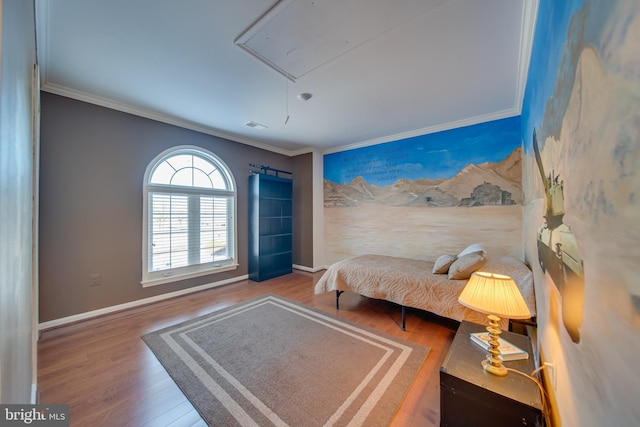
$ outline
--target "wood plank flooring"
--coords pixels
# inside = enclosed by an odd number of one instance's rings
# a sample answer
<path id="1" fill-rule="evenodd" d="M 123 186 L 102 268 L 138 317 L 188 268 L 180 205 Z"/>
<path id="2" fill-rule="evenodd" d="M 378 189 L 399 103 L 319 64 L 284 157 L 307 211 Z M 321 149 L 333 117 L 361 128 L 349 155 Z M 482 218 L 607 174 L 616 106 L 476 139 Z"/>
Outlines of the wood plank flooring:
<path id="1" fill-rule="evenodd" d="M 70 404 L 70 426 L 205 426 L 204 422 L 140 337 L 146 333 L 215 311 L 253 297 L 269 292 L 285 297 L 389 334 L 430 347 L 430 352 L 392 422 L 391 426 L 438 426 L 440 421 L 439 406 L 439 369 L 452 341 L 457 323 L 417 310 L 407 309 L 407 332 L 400 330 L 400 307 L 388 302 L 365 298 L 356 294 L 344 293 L 340 298 L 340 311 L 335 310 L 335 293 L 314 295 L 313 287 L 323 272 L 308 273 L 295 270 L 292 274 L 258 283 L 248 280 L 44 331 L 38 345 L 38 391 L 41 404 Z"/>

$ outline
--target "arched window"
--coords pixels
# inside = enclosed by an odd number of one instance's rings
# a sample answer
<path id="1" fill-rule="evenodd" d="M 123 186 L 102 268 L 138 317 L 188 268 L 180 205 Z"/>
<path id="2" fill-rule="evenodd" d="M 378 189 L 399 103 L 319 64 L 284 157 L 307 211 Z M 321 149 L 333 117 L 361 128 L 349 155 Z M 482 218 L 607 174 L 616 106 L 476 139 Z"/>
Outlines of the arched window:
<path id="1" fill-rule="evenodd" d="M 181 146 L 165 151 L 153 160 L 147 168 L 144 181 L 143 264 L 142 285 L 150 286 L 237 268 L 236 229 L 235 225 L 236 191 L 235 181 L 229 169 L 217 156 L 199 147 Z"/>

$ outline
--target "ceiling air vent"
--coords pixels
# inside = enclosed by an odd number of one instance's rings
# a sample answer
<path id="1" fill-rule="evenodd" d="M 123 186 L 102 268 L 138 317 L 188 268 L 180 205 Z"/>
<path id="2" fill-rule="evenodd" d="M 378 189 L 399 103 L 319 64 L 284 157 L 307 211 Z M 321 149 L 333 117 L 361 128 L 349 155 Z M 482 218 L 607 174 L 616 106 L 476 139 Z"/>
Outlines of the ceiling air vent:
<path id="1" fill-rule="evenodd" d="M 253 121 L 250 121 L 245 124 L 246 126 L 257 129 L 265 129 L 268 127 Z"/>

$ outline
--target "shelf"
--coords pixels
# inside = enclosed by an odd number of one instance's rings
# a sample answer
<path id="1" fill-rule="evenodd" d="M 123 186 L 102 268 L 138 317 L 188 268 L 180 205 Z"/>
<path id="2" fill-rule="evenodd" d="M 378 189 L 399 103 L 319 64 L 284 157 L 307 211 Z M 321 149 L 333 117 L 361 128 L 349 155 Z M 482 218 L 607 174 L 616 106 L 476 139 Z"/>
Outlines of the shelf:
<path id="1" fill-rule="evenodd" d="M 249 279 L 256 281 L 261 281 L 292 272 L 292 237 L 293 219 L 292 180 L 261 174 L 257 174 L 249 176 Z"/>

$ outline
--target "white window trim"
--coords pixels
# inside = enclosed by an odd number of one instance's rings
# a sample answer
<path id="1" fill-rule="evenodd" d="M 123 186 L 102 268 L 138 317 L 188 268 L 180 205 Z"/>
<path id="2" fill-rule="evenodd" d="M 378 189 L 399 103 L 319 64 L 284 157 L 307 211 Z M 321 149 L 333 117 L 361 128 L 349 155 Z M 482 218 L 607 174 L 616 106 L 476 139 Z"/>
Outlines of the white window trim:
<path id="1" fill-rule="evenodd" d="M 237 223 L 237 189 L 235 178 L 226 163 L 215 154 L 201 147 L 189 145 L 183 145 L 170 148 L 157 155 L 146 167 L 143 184 L 142 259 L 142 275 L 141 286 L 146 287 L 158 285 L 234 270 L 239 266 L 237 262 L 238 258 Z M 156 165 L 166 158 L 180 151 L 192 151 L 210 156 L 224 168 L 232 186 L 231 191 L 221 193 L 228 194 L 233 192 L 233 237 L 234 247 L 231 262 L 214 262 L 178 268 L 168 271 L 155 272 L 149 273 L 148 268 L 149 257 L 148 252 L 149 227 L 148 220 L 148 206 L 149 188 L 160 190 L 162 185 L 148 185 L 151 173 Z M 190 191 L 187 186 L 185 192 Z M 214 189 L 211 193 L 217 193 Z"/>
<path id="2" fill-rule="evenodd" d="M 238 263 L 226 264 L 223 266 L 209 268 L 203 271 L 194 271 L 190 273 L 172 274 L 164 277 L 144 280 L 140 281 L 143 287 L 149 287 L 187 279 L 229 271 L 237 269 Z M 204 267 L 210 264 L 201 264 L 200 267 Z"/>

